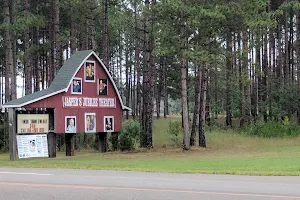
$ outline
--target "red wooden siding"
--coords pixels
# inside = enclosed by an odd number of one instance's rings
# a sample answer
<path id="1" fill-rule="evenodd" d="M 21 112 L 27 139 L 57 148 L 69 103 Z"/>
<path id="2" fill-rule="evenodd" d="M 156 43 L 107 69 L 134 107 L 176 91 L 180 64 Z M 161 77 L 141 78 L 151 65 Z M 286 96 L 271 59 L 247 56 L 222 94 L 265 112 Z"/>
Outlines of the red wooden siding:
<path id="1" fill-rule="evenodd" d="M 84 63 L 78 72 L 75 76 L 75 78 L 82 78 L 82 95 L 78 94 L 71 94 L 72 87 L 70 86 L 67 92 L 64 92 L 31 104 L 25 107 L 32 108 L 55 108 L 55 133 L 65 133 L 65 116 L 76 116 L 76 120 L 77 132 L 84 132 L 85 124 L 85 113 L 96 113 L 96 132 L 104 132 L 104 116 L 114 116 L 114 131 L 119 131 L 121 127 L 122 121 L 122 111 L 121 104 L 119 100 L 116 92 L 105 71 L 95 57 L 91 56 L 88 60 L 95 61 L 95 72 L 96 82 L 84 82 Z M 93 98 L 116 98 L 116 108 L 84 108 L 63 108 L 62 101 L 62 96 L 79 96 Z M 108 91 L 108 95 L 104 96 L 99 96 L 97 93 L 98 86 L 97 83 L 99 78 L 103 79 L 107 78 Z"/>

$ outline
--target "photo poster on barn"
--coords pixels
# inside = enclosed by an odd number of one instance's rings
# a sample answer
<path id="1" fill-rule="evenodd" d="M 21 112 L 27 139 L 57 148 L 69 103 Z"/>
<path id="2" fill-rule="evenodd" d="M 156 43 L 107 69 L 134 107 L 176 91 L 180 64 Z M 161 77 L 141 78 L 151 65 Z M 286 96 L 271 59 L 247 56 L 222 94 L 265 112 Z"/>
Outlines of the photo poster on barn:
<path id="1" fill-rule="evenodd" d="M 96 119 L 96 113 L 85 113 L 85 133 L 96 133 L 96 124 L 97 126 Z"/>
<path id="2" fill-rule="evenodd" d="M 65 116 L 65 133 L 76 133 L 77 129 L 76 130 L 77 123 L 76 116 Z"/>
<path id="3" fill-rule="evenodd" d="M 18 114 L 17 117 L 17 132 L 18 134 L 31 133 L 29 134 L 36 133 L 48 133 L 49 131 L 49 114 Z"/>
<path id="4" fill-rule="evenodd" d="M 114 132 L 114 117 L 112 116 L 105 116 L 104 119 L 104 132 Z"/>
<path id="5" fill-rule="evenodd" d="M 108 95 L 107 80 L 108 79 L 99 79 L 98 82 L 98 95 L 106 95 L 106 96 Z"/>
<path id="6" fill-rule="evenodd" d="M 95 82 L 95 76 L 96 72 L 95 61 L 89 61 L 89 60 L 85 62 L 84 78 L 84 81 L 87 82 Z"/>
<path id="7" fill-rule="evenodd" d="M 48 157 L 48 147 L 47 134 L 39 134 L 35 135 L 17 135 L 17 139 L 18 155 L 20 159 L 23 158 L 45 157 Z"/>

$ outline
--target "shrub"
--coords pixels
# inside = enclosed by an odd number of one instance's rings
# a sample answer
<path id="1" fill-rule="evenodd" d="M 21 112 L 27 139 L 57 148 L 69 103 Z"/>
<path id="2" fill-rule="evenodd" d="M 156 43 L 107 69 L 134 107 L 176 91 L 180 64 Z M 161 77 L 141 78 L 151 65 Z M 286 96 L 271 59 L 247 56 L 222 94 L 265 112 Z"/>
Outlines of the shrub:
<path id="1" fill-rule="evenodd" d="M 266 123 L 262 122 L 258 123 L 255 125 L 250 125 L 246 127 L 245 128 L 245 132 L 251 135 L 262 137 L 271 138 L 273 138 L 294 137 L 299 136 L 300 131 L 300 127 L 295 123 L 297 122 L 289 121 L 289 123 L 286 123 L 286 121 L 280 122 L 276 122 L 272 121 L 274 122 L 268 122 Z"/>
<path id="2" fill-rule="evenodd" d="M 139 141 L 141 130 L 140 124 L 138 121 L 134 120 L 127 120 L 123 122 L 123 124 L 122 129 L 121 129 L 119 137 L 119 146 L 121 151 L 128 150 L 134 150 L 135 148 L 136 143 Z"/>
<path id="3" fill-rule="evenodd" d="M 182 126 L 180 121 L 170 121 L 169 123 L 168 132 L 169 136 L 170 134 L 171 139 L 176 146 L 178 147 L 182 145 L 182 139 L 183 131 Z"/>

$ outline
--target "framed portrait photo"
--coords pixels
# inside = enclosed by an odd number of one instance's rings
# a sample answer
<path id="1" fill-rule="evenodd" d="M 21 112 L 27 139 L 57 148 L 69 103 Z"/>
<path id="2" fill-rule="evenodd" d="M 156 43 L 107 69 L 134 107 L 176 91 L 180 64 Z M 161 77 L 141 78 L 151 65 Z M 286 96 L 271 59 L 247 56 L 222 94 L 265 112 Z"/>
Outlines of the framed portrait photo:
<path id="1" fill-rule="evenodd" d="M 95 76 L 96 67 L 95 65 L 95 61 L 88 61 L 88 59 L 85 63 L 84 68 L 84 81 L 87 82 L 94 82 L 96 81 Z"/>
<path id="2" fill-rule="evenodd" d="M 108 93 L 107 79 L 98 79 L 98 95 L 107 95 Z"/>
<path id="3" fill-rule="evenodd" d="M 77 132 L 76 125 L 76 116 L 65 116 L 65 133 L 75 133 Z"/>
<path id="4" fill-rule="evenodd" d="M 114 117 L 112 116 L 104 116 L 104 132 L 114 132 Z"/>
<path id="5" fill-rule="evenodd" d="M 82 78 L 74 78 L 72 82 L 71 90 L 71 94 L 82 94 Z"/>
<path id="6" fill-rule="evenodd" d="M 95 133 L 96 131 L 96 113 L 85 113 L 85 133 Z"/>

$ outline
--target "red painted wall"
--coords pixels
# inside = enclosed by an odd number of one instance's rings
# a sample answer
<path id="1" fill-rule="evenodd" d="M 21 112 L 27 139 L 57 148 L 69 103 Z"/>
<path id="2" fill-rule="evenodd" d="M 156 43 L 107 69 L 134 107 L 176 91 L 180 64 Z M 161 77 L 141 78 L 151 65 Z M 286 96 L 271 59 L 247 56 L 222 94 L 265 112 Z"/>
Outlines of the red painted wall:
<path id="1" fill-rule="evenodd" d="M 66 93 L 61 93 L 34 103 L 30 104 L 25 107 L 32 108 L 55 108 L 55 133 L 65 133 L 65 116 L 76 116 L 76 124 L 77 132 L 84 132 L 85 126 L 85 113 L 96 113 L 96 132 L 104 132 L 104 116 L 114 116 L 114 131 L 117 132 L 120 130 L 122 122 L 122 111 L 121 104 L 117 96 L 117 94 L 105 71 L 95 57 L 91 56 L 88 60 L 95 61 L 95 74 L 96 82 L 84 82 L 84 63 L 78 72 L 75 76 L 75 78 L 82 78 L 82 95 L 78 94 L 71 94 L 71 85 Z M 116 98 L 116 108 L 63 108 L 63 104 L 62 99 L 63 96 L 79 96 L 93 98 Z M 108 87 L 108 96 L 99 96 L 97 92 L 98 88 L 97 82 L 99 78 L 106 78 Z"/>

